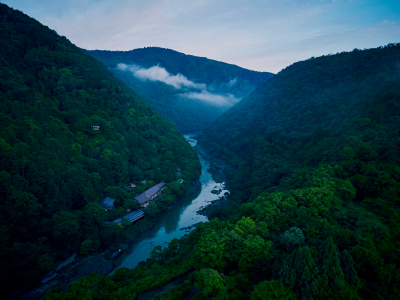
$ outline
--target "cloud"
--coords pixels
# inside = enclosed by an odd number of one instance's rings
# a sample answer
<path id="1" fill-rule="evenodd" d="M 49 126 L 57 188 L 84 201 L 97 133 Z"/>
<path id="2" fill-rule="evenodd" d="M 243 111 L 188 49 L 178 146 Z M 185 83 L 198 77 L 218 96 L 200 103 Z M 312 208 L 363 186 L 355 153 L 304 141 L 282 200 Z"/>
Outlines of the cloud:
<path id="1" fill-rule="evenodd" d="M 190 99 L 199 100 L 217 106 L 228 107 L 232 106 L 241 100 L 235 97 L 231 94 L 219 95 L 221 94 L 215 94 L 211 93 L 206 90 L 202 90 L 201 92 L 193 92 L 181 94 L 180 96 L 183 97 Z"/>
<path id="2" fill-rule="evenodd" d="M 229 81 L 227 85 L 230 87 L 231 87 L 236 84 L 237 80 L 237 77 L 235 77 L 235 78 Z"/>
<path id="3" fill-rule="evenodd" d="M 202 101 L 216 106 L 225 107 L 229 107 L 242 100 L 231 94 L 216 94 L 212 92 L 217 87 L 213 86 L 208 86 L 203 83 L 196 83 L 190 80 L 182 74 L 172 75 L 163 68 L 157 65 L 147 69 L 136 65 L 129 65 L 121 63 L 116 66 L 119 70 L 131 72 L 136 78 L 143 80 L 156 81 L 160 81 L 172 86 L 177 89 L 185 88 L 189 90 L 200 90 L 198 91 L 189 91 L 178 95 L 188 99 L 190 99 Z M 224 85 L 231 87 L 237 82 L 237 78 L 234 78 Z"/>
<path id="4" fill-rule="evenodd" d="M 397 23 L 394 21 L 384 20 L 380 23 L 383 25 L 394 25 Z"/>
<path id="5" fill-rule="evenodd" d="M 206 89 L 206 85 L 193 82 L 189 80 L 184 76 L 182 74 L 172 75 L 165 70 L 165 69 L 158 66 L 154 66 L 148 69 L 142 68 L 136 65 L 118 64 L 117 68 L 124 71 L 128 71 L 132 72 L 134 76 L 142 80 L 159 81 L 163 82 L 176 88 L 176 89 L 180 89 L 184 87 L 198 89 Z"/>

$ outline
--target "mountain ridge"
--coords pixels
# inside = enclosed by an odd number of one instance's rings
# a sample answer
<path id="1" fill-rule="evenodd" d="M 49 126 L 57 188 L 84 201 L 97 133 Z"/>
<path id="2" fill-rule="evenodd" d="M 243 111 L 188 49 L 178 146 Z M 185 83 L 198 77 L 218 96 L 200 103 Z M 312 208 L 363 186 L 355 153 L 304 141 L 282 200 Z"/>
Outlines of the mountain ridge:
<path id="1" fill-rule="evenodd" d="M 129 86 L 135 90 L 154 108 L 175 124 L 181 132 L 193 132 L 198 131 L 206 126 L 221 113 L 247 95 L 264 82 L 272 77 L 272 73 L 247 70 L 234 65 L 178 52 L 173 50 L 156 47 L 148 47 L 126 51 L 116 51 L 96 50 L 86 51 L 102 62 Z M 152 70 L 151 76 L 157 76 L 154 72 L 163 72 L 162 76 L 158 76 L 159 81 L 154 78 L 145 80 L 134 76 L 135 72 L 126 71 L 132 66 L 143 71 Z M 178 87 L 168 84 L 166 80 L 162 81 L 166 76 L 173 81 L 182 80 L 190 83 L 190 85 Z M 124 71 L 119 67 L 122 63 L 126 65 Z"/>
<path id="2" fill-rule="evenodd" d="M 168 122 L 128 88 L 101 63 L 81 50 L 64 37 L 21 12 L 0 3 L 0 67 L 0 195 L 1 201 L 0 222 L 1 240 L 0 245 L 1 285 L 3 294 L 30 284 L 55 267 L 55 262 L 63 259 L 74 251 L 85 253 L 108 247 L 125 240 L 147 227 L 151 219 L 156 217 L 188 189 L 199 176 L 201 167 L 196 153 L 172 123 Z M 145 209 L 146 217 L 133 226 L 121 227 L 115 224 L 105 225 L 105 221 L 112 221 L 126 214 L 127 209 L 138 209 L 139 205 L 132 199 L 149 187 L 161 181 L 168 183 L 169 188 L 159 200 Z M 115 209 L 106 213 L 98 202 L 106 196 L 115 199 Z M 184 182 L 177 185 L 177 168 Z M 133 189 L 127 187 L 130 182 L 137 184 Z"/>

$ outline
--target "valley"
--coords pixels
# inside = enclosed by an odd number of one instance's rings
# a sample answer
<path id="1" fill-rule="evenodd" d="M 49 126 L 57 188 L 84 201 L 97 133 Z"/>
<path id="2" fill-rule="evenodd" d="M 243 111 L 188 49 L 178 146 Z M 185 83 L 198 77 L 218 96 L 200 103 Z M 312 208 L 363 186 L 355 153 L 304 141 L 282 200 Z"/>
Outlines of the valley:
<path id="1" fill-rule="evenodd" d="M 252 71 L 235 65 L 159 47 L 144 47 L 126 51 L 86 50 L 22 12 L 0 3 L 0 222 L 0 297 L 11 299 L 43 300 L 121 300 L 238 299 L 253 300 L 276 299 L 346 299 L 353 300 L 400 299 L 400 43 L 312 56 L 292 63 L 276 73 Z M 247 59 L 272 63 L 273 59 L 256 51 L 258 42 L 251 38 L 254 51 Z M 143 35 L 128 30 L 127 35 L 136 41 Z M 395 22 L 381 22 L 379 26 L 397 26 Z M 105 35 L 115 22 L 103 26 Z M 114 28 L 116 38 L 125 34 Z M 333 5 L 345 5 L 338 0 Z M 130 21 L 130 16 L 120 20 Z"/>
<path id="2" fill-rule="evenodd" d="M 103 63 L 119 78 L 157 111 L 176 126 L 181 133 L 197 132 L 204 129 L 221 114 L 245 97 L 274 75 L 269 72 L 258 72 L 245 69 L 232 65 L 200 57 L 189 55 L 168 49 L 153 47 L 149 47 L 130 51 L 112 51 L 96 50 L 87 52 Z"/>

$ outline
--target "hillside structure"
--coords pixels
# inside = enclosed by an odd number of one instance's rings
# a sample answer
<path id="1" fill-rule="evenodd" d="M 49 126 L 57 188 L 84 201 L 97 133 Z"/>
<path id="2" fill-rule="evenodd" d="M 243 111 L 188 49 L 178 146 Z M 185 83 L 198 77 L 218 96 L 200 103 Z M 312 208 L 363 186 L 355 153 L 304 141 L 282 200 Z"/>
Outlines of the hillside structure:
<path id="1" fill-rule="evenodd" d="M 161 194 L 161 192 L 167 188 L 167 185 L 163 182 L 160 183 L 148 189 L 141 194 L 135 197 L 135 200 L 138 201 L 140 206 L 142 207 L 146 207 L 149 203 L 150 201 L 155 199 L 157 196 Z"/>
<path id="2" fill-rule="evenodd" d="M 99 202 L 99 205 L 103 207 L 105 211 L 112 210 L 110 209 L 114 208 L 115 199 L 114 199 L 107 197 L 103 199 Z"/>
<path id="3" fill-rule="evenodd" d="M 144 194 L 150 198 L 152 200 L 158 196 L 162 191 L 163 190 L 167 188 L 167 185 L 163 182 L 160 183 L 146 190 L 143 194 Z"/>
<path id="4" fill-rule="evenodd" d="M 135 200 L 139 202 L 140 207 L 146 207 L 149 203 L 150 199 L 151 200 L 148 196 L 144 194 L 141 194 L 137 196 L 136 195 Z"/>
<path id="5" fill-rule="evenodd" d="M 112 222 L 114 222 L 118 224 L 122 222 L 122 219 L 126 219 L 133 223 L 134 222 L 144 217 L 144 212 L 139 209 L 134 211 L 126 215 L 121 218 L 117 219 Z"/>

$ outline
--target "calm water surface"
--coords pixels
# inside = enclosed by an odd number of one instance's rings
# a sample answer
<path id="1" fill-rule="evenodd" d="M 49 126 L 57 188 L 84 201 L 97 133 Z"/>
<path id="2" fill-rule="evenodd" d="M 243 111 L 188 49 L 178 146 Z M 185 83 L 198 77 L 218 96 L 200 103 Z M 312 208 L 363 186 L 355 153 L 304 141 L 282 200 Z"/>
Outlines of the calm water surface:
<path id="1" fill-rule="evenodd" d="M 212 180 L 212 176 L 207 170 L 209 166 L 208 162 L 203 159 L 200 155 L 199 159 L 202 166 L 202 171 L 200 179 L 201 184 L 201 189 L 197 191 L 193 194 L 174 203 L 171 209 L 163 214 L 158 220 L 157 224 L 148 230 L 140 234 L 136 241 L 130 245 L 129 249 L 121 255 L 118 259 L 114 261 L 115 270 L 122 267 L 132 268 L 137 266 L 139 262 L 145 260 L 150 257 L 150 253 L 156 245 L 160 245 L 165 248 L 172 239 L 183 237 L 189 230 L 180 230 L 181 228 L 190 226 L 199 222 L 208 222 L 207 217 L 195 213 L 202 207 L 208 205 L 210 201 L 217 199 L 225 193 L 224 183 L 217 183 Z M 217 195 L 210 193 L 214 189 L 222 189 L 221 195 Z M 196 143 L 196 140 L 191 140 L 189 136 L 185 136 L 193 147 Z"/>

